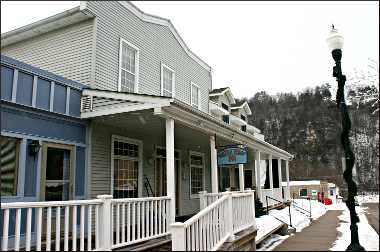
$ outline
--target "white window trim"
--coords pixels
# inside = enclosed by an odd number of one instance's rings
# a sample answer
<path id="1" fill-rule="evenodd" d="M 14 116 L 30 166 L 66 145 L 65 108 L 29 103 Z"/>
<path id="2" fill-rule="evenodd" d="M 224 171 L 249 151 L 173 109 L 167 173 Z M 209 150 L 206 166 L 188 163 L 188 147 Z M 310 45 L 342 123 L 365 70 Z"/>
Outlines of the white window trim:
<path id="1" fill-rule="evenodd" d="M 113 147 L 114 145 L 114 141 L 119 141 L 126 142 L 126 143 L 138 145 L 139 149 L 138 160 L 139 164 L 138 169 L 138 198 L 142 197 L 142 191 L 143 181 L 142 177 L 143 173 L 142 168 L 143 170 L 143 161 L 142 157 L 143 149 L 143 141 L 126 137 L 118 135 L 112 135 L 111 140 L 111 183 L 110 194 L 113 195 L 114 189 L 114 151 Z"/>
<path id="2" fill-rule="evenodd" d="M 135 63 L 135 83 L 134 92 L 137 93 L 139 92 L 139 50 L 140 52 L 139 48 L 122 38 L 120 38 L 119 49 L 119 68 L 118 87 L 118 92 L 121 92 L 121 73 L 122 51 L 122 44 L 125 43 L 129 46 L 136 50 Z"/>
<path id="3" fill-rule="evenodd" d="M 205 154 L 201 152 L 191 151 L 189 151 L 189 170 L 190 174 L 189 179 L 189 187 L 190 199 L 195 199 L 199 198 L 199 194 L 192 194 L 191 179 L 192 178 L 191 171 L 191 157 L 192 155 L 196 156 L 200 156 L 202 157 L 203 165 L 203 170 L 202 174 L 203 180 L 203 187 L 202 189 L 204 192 L 205 188 Z"/>
<path id="4" fill-rule="evenodd" d="M 192 100 L 193 96 L 192 86 L 194 86 L 198 88 L 198 108 L 200 111 L 201 107 L 201 100 L 200 87 L 198 85 L 191 81 L 190 84 L 191 84 L 190 87 L 190 95 L 191 93 L 190 100 L 190 104 L 193 108 L 194 107 L 193 104 Z"/>
<path id="5" fill-rule="evenodd" d="M 163 79 L 163 71 L 165 67 L 168 70 L 172 72 L 172 92 L 171 90 L 172 96 L 170 97 L 174 98 L 175 96 L 175 71 L 173 69 L 161 62 L 161 96 L 165 95 L 164 94 L 164 92 L 163 88 L 164 90 Z"/>

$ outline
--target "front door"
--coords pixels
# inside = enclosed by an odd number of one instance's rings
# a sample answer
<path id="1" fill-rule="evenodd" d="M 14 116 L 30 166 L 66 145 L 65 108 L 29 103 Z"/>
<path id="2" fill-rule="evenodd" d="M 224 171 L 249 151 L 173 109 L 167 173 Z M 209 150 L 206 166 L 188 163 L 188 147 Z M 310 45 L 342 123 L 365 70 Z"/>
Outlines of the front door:
<path id="1" fill-rule="evenodd" d="M 46 143 L 42 143 L 42 151 L 43 159 L 41 172 L 41 178 L 40 201 L 61 201 L 73 199 L 74 191 L 74 146 L 60 144 Z"/>
<path id="2" fill-rule="evenodd" d="M 166 172 L 166 150 L 163 148 L 158 147 L 156 148 L 155 171 L 155 188 L 156 196 L 163 196 L 167 195 L 167 190 L 166 183 L 167 179 Z M 179 151 L 175 151 L 175 181 L 176 189 L 175 187 L 176 201 L 176 215 L 181 214 L 179 213 L 180 205 L 180 180 L 181 182 L 180 175 L 180 155 Z"/>
<path id="3" fill-rule="evenodd" d="M 74 164 L 75 146 L 65 145 L 61 144 L 47 143 L 42 143 L 42 158 L 40 192 L 40 201 L 65 201 L 74 199 Z M 47 219 L 48 211 L 46 207 L 43 211 L 43 216 L 42 232 L 44 236 L 49 232 L 51 233 L 51 237 L 55 237 L 57 208 L 51 208 L 51 230 L 47 230 Z M 60 227 L 64 226 L 64 208 L 60 207 Z M 72 225 L 72 220 L 70 217 L 70 228 Z M 72 213 L 72 209 L 70 209 L 70 216 Z M 61 227 L 61 231 L 63 234 L 63 230 Z"/>

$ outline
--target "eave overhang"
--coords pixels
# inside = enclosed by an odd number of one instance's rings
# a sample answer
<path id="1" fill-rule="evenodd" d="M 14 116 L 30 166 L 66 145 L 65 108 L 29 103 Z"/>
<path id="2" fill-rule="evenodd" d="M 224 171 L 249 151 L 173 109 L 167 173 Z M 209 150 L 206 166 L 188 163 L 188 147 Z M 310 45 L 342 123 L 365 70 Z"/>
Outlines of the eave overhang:
<path id="1" fill-rule="evenodd" d="M 79 6 L 58 14 L 27 25 L 11 31 L 1 34 L 1 48 L 24 40 L 30 39 L 36 36 L 55 30 L 77 23 L 81 22 L 88 19 L 96 17 L 91 13 L 87 11 L 81 11 Z"/>
<path id="2" fill-rule="evenodd" d="M 249 147 L 285 160 L 293 159 L 293 155 L 262 140 L 256 138 L 251 134 L 243 131 L 216 118 L 209 114 L 192 107 L 189 105 L 174 98 L 141 94 L 127 93 L 123 93 L 112 91 L 93 89 L 84 89 L 82 94 L 81 111 L 81 118 L 93 118 L 115 114 L 124 113 L 141 110 L 151 109 L 155 115 L 160 116 L 165 118 L 170 117 L 187 126 L 205 133 L 222 137 L 237 143 L 245 144 Z"/>

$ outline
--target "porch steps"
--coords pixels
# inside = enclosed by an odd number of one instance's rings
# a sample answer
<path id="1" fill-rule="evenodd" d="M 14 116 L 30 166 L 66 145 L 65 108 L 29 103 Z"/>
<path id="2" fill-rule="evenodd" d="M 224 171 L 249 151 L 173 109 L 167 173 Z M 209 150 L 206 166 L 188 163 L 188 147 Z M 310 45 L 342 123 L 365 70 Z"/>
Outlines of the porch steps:
<path id="1" fill-rule="evenodd" d="M 170 236 L 165 236 L 167 237 L 162 237 L 154 239 L 148 241 L 144 241 L 140 243 L 139 243 L 113 250 L 116 251 L 171 251 L 172 249 L 172 245 Z"/>
<path id="2" fill-rule="evenodd" d="M 257 235 L 257 230 L 254 226 L 244 230 L 234 235 L 234 239 L 232 241 L 228 241 L 223 244 L 218 250 L 219 251 L 255 251 L 256 249 L 256 244 L 255 239 Z"/>

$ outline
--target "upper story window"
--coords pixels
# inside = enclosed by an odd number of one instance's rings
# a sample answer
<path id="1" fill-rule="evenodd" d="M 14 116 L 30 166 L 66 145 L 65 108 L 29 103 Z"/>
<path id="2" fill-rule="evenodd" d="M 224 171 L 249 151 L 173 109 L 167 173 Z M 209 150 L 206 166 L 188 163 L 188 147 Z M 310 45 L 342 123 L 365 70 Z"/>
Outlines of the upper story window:
<path id="1" fill-rule="evenodd" d="M 228 111 L 229 110 L 229 106 L 224 103 L 222 103 L 222 108 Z"/>
<path id="2" fill-rule="evenodd" d="M 119 79 L 118 92 L 138 92 L 138 80 L 139 58 L 139 49 L 135 46 L 125 40 L 121 38 L 120 40 L 119 63 Z"/>
<path id="3" fill-rule="evenodd" d="M 191 82 L 191 106 L 195 107 L 199 109 L 200 107 L 200 90 L 199 86 L 198 86 L 195 84 Z"/>
<path id="4" fill-rule="evenodd" d="M 246 117 L 244 115 L 240 115 L 241 119 L 245 121 L 246 121 Z"/>
<path id="5" fill-rule="evenodd" d="M 175 74 L 174 70 L 163 64 L 161 64 L 161 95 L 163 96 L 174 97 L 175 85 Z"/>

